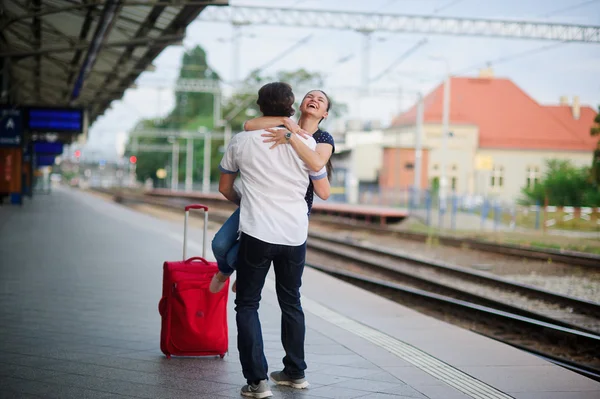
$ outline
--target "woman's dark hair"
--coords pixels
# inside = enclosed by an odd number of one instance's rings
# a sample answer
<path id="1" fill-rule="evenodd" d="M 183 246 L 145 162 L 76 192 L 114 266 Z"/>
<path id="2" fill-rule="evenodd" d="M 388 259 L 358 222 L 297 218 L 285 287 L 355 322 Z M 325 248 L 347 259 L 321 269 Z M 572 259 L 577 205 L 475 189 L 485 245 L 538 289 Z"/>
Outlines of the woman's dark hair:
<path id="1" fill-rule="evenodd" d="M 326 167 L 327 175 L 328 180 L 331 182 L 333 171 L 334 169 L 330 158 L 327 163 L 325 167 Z"/>
<path id="2" fill-rule="evenodd" d="M 293 106 L 295 99 L 292 88 L 289 84 L 281 82 L 272 82 L 261 87 L 258 93 L 258 98 L 257 103 L 264 116 L 282 116 L 291 117 L 295 112 Z"/>

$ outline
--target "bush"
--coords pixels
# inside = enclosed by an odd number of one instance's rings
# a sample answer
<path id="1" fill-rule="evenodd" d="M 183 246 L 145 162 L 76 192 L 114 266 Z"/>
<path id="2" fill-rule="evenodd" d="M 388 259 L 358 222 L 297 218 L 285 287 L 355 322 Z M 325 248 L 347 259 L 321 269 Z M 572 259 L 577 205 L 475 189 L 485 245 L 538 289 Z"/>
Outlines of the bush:
<path id="1" fill-rule="evenodd" d="M 591 207 L 595 207 L 600 206 L 600 188 L 589 181 L 590 169 L 585 167 L 581 168 L 577 168 L 568 160 L 549 160 L 547 163 L 547 170 L 541 182 L 532 187 L 524 187 L 522 190 L 523 197 L 520 202 L 527 205 L 539 203 L 544 204 L 547 196 L 549 205 L 558 206 Z"/>

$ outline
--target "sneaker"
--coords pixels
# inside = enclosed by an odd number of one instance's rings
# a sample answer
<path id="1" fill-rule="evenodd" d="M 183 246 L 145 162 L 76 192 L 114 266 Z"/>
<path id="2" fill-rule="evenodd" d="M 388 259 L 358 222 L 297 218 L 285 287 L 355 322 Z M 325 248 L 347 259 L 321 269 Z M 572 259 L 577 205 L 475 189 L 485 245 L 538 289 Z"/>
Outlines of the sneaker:
<path id="1" fill-rule="evenodd" d="M 213 277 L 210 283 L 209 287 L 209 291 L 214 294 L 220 292 L 223 288 L 228 278 L 229 277 L 225 275 L 220 272 L 217 272 Z"/>
<path id="2" fill-rule="evenodd" d="M 236 293 L 237 287 L 237 281 L 236 279 L 232 285 L 232 292 Z"/>
<path id="3" fill-rule="evenodd" d="M 257 398 L 265 398 L 273 396 L 268 384 L 267 385 L 267 380 L 262 380 L 257 384 L 249 384 L 242 387 L 241 391 L 241 395 L 246 397 Z"/>
<path id="4" fill-rule="evenodd" d="M 289 386 L 293 388 L 300 389 L 308 388 L 309 384 L 305 378 L 293 379 L 288 376 L 282 371 L 277 371 L 270 374 L 271 379 L 278 385 Z"/>

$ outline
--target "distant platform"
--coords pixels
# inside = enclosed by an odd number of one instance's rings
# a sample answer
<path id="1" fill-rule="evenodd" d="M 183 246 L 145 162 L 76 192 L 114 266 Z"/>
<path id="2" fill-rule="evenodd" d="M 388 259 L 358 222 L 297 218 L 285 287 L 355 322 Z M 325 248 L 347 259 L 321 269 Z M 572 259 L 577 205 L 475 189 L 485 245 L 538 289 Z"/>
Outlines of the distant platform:
<path id="1" fill-rule="evenodd" d="M 352 219 L 363 220 L 367 222 L 378 223 L 382 225 L 399 222 L 408 216 L 408 210 L 400 208 L 384 207 L 328 202 L 314 202 L 312 210 L 312 214 L 318 214 L 336 216 Z M 175 191 L 164 189 L 156 189 L 147 192 L 147 195 L 167 197 L 187 198 L 200 201 L 213 201 L 225 202 L 227 201 L 221 193 L 209 193 L 193 192 Z"/>

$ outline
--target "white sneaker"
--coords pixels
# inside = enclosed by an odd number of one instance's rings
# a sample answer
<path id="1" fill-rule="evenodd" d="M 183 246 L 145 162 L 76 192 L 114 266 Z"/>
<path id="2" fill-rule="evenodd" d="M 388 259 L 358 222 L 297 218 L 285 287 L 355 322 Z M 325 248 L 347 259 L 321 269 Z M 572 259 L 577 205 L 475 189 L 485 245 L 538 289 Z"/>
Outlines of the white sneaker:
<path id="1" fill-rule="evenodd" d="M 246 397 L 257 398 L 265 398 L 273 396 L 268 384 L 267 385 L 267 380 L 262 380 L 257 384 L 249 384 L 242 387 L 241 391 L 241 395 Z"/>

